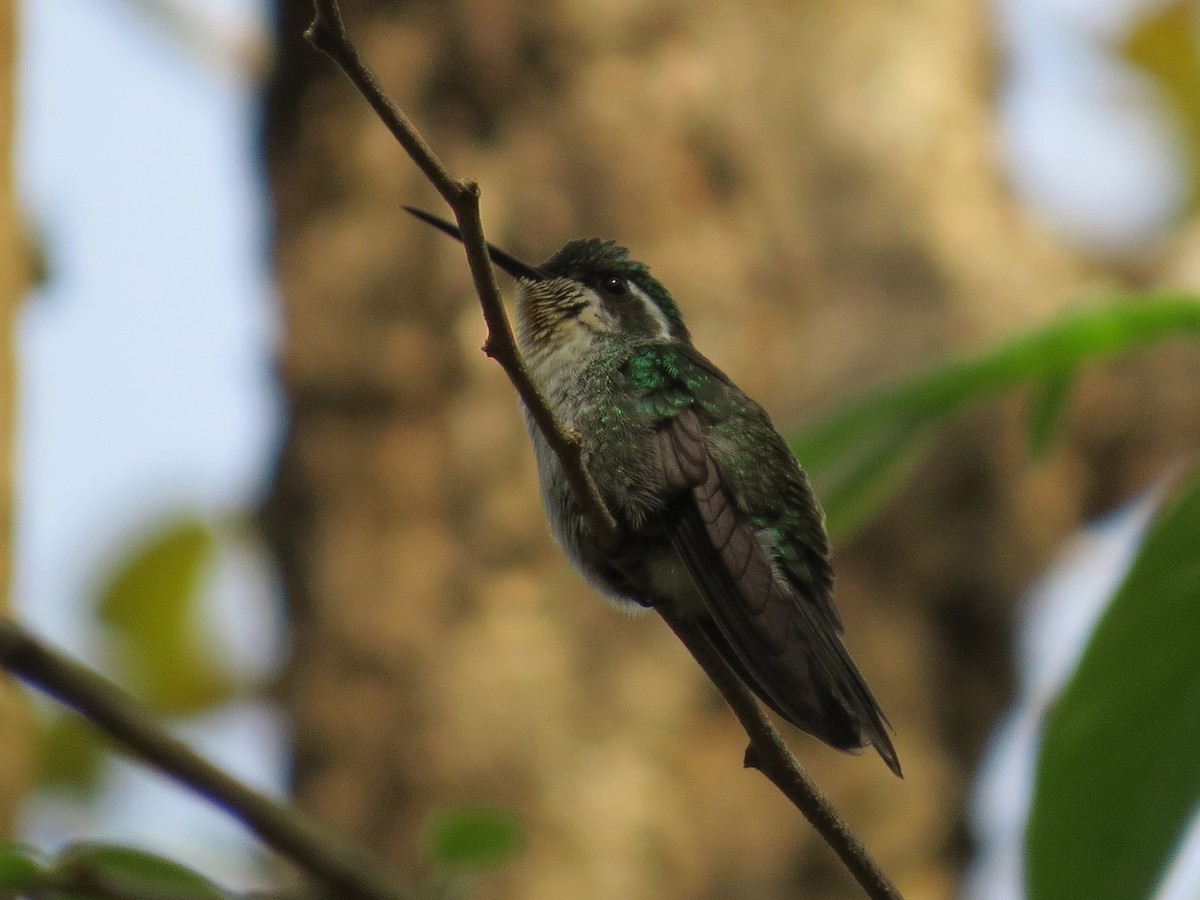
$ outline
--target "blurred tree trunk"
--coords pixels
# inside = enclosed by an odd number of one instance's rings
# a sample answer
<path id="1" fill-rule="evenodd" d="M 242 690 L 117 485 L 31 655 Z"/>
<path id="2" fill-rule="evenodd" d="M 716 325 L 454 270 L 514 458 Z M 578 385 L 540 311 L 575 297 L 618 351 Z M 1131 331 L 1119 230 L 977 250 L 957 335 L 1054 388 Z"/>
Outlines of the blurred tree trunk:
<path id="1" fill-rule="evenodd" d="M 17 11 L 15 2 L 0 4 L 0 261 L 0 336 L 0 514 L 0 615 L 11 614 L 13 512 L 15 467 L 14 452 L 15 393 L 14 325 L 18 308 L 28 286 L 28 248 L 24 240 L 17 202 L 13 153 L 15 138 L 15 94 L 17 67 Z M 20 691 L 13 680 L 0 675 L 0 835 L 11 834 L 18 803 L 30 785 L 32 758 L 32 721 Z"/>
<path id="2" fill-rule="evenodd" d="M 757 775 L 740 769 L 743 737 L 688 658 L 654 617 L 634 620 L 606 608 L 568 569 L 543 525 L 524 428 L 503 374 L 479 352 L 484 333 L 459 247 L 404 215 L 401 202 L 442 209 L 390 137 L 335 67 L 300 40 L 312 12 L 308 0 L 279 0 L 277 65 L 266 96 L 265 153 L 278 218 L 274 253 L 287 326 L 278 364 L 292 414 L 267 517 L 285 582 L 295 641 L 285 689 L 295 735 L 294 789 L 299 801 L 410 872 L 416 871 L 422 821 L 433 811 L 463 801 L 514 807 L 528 822 L 528 852 L 481 888 L 480 896 L 522 898 L 850 897 L 854 890 L 806 825 Z M 435 3 L 343 0 L 351 30 L 377 73 L 458 174 L 479 180 L 490 239 L 523 256 L 541 260 L 570 236 L 618 237 L 674 291 L 701 348 L 787 427 L 871 384 L 1044 320 L 1076 296 L 1088 275 L 1024 219 L 1002 185 L 991 146 L 993 75 L 986 6 L 947 0 L 785 3 L 445 0 Z M 907 779 L 897 782 L 874 757 L 846 758 L 793 734 L 801 758 L 908 894 L 949 897 L 961 862 L 963 792 L 986 730 L 1006 699 L 1013 604 L 1063 534 L 1096 506 L 1098 476 L 1083 474 L 1097 447 L 1065 453 L 1030 476 L 1008 407 L 977 415 L 948 438 L 891 510 L 836 559 L 849 643 L 895 725 Z M 1112 495 L 1137 480 L 1121 474 L 1102 488 Z"/>

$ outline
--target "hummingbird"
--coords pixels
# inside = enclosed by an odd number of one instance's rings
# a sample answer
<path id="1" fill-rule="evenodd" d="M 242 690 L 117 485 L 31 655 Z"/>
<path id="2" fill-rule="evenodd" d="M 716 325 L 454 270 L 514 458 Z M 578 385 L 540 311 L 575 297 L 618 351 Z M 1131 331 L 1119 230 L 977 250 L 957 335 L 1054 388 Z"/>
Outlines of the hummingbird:
<path id="1" fill-rule="evenodd" d="M 833 577 L 823 515 L 806 476 L 766 412 L 695 348 L 673 295 L 626 248 L 606 239 L 571 239 L 537 267 L 489 244 L 491 262 L 516 280 L 516 338 L 532 379 L 560 421 L 581 436 L 584 462 L 623 537 L 614 544 L 597 541 L 583 516 L 558 458 L 526 410 L 545 509 L 553 535 L 573 565 L 594 589 L 620 606 L 639 608 L 665 605 L 694 622 L 748 689 L 787 722 L 837 749 L 852 752 L 871 745 L 898 777 L 901 770 L 884 714 L 842 642 L 843 625 L 832 599 Z M 433 214 L 405 206 L 412 215 L 461 241 L 460 229 Z"/>

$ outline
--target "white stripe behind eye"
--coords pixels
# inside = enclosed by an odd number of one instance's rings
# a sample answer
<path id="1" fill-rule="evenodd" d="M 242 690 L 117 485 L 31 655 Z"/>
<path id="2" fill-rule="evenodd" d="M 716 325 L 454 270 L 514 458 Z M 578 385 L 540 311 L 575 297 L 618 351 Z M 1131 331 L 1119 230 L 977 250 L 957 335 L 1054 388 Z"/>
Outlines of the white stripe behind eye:
<path id="1" fill-rule="evenodd" d="M 652 318 L 658 324 L 658 332 L 657 337 L 665 340 L 671 338 L 671 324 L 661 308 L 653 300 L 631 281 L 626 281 L 627 288 L 637 296 Z"/>

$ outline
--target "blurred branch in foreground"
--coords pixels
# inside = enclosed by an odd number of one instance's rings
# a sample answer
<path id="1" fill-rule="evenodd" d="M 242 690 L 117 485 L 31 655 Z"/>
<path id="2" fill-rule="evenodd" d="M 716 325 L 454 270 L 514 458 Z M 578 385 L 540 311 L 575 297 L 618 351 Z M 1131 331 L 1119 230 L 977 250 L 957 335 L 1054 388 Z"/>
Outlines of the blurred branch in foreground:
<path id="1" fill-rule="evenodd" d="M 94 671 L 40 642 L 12 621 L 0 622 L 0 665 L 34 687 L 60 700 L 129 749 L 136 757 L 225 809 L 268 844 L 341 896 L 381 900 L 399 900 L 407 895 L 374 862 L 301 812 L 281 804 L 248 787 L 195 753 L 191 748 L 170 735 L 144 713 L 135 700 Z"/>

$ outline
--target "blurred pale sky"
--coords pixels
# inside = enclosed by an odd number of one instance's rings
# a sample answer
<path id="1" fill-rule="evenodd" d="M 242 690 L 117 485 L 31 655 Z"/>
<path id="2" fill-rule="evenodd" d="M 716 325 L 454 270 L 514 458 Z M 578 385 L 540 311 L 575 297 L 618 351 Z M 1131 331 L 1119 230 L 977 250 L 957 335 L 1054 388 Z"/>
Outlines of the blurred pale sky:
<path id="1" fill-rule="evenodd" d="M 997 112 L 1012 186 L 1033 212 L 1079 250 L 1103 257 L 1137 258 L 1166 237 L 1187 200 L 1190 177 L 1177 128 L 1160 102 L 1153 84 L 1123 64 L 1117 49 L 1135 21 L 1167 0 L 1001 0 L 995 4 L 1004 74 Z"/>
<path id="2" fill-rule="evenodd" d="M 49 258 L 51 279 L 26 302 L 19 325 L 20 380 L 16 600 L 22 616 L 39 632 L 96 662 L 95 621 L 86 605 L 99 575 L 136 539 L 165 517 L 192 512 L 215 521 L 250 508 L 263 488 L 280 419 L 268 358 L 276 325 L 265 252 L 264 199 L 255 161 L 253 89 L 211 56 L 191 55 L 148 20 L 138 4 L 111 0 L 25 0 L 22 13 L 18 165 L 21 191 Z M 29 839 L 42 848 L 89 836 L 141 843 L 237 881 L 252 871 L 252 844 L 228 817 L 132 765 L 112 764 L 96 811 L 60 796 L 32 805 L 24 825 Z M 212 757 L 258 785 L 279 790 L 283 779 L 280 730 L 265 708 L 243 705 L 180 726 Z M 241 658 L 274 654 L 278 644 L 265 576 L 242 554 L 227 554 L 215 579 L 236 589 L 211 590 L 216 624 Z M 258 0 L 191 0 L 217 36 L 263 27 Z"/>
<path id="3" fill-rule="evenodd" d="M 268 360 L 277 323 L 265 251 L 265 200 L 257 173 L 252 90 L 219 48 L 251 46 L 264 27 L 262 0 L 160 0 L 165 7 L 193 14 L 205 39 L 180 43 L 144 14 L 151 0 L 26 0 L 22 5 L 19 182 L 33 225 L 42 233 L 52 276 L 25 304 L 18 331 L 21 376 L 16 601 L 23 617 L 39 632 L 94 660 L 93 621 L 83 605 L 103 567 L 161 517 L 188 511 L 219 519 L 252 506 L 264 487 L 280 422 Z M 1145 83 L 1119 66 L 1110 49 L 1134 10 L 1155 0 L 1006 0 L 995 7 L 1007 78 L 997 111 L 1011 181 L 1033 212 L 1082 249 L 1098 253 L 1137 253 L 1163 236 L 1180 207 L 1187 179 L 1168 121 L 1158 114 Z M 56 797 L 34 806 L 26 822 L 29 839 L 44 847 L 87 835 L 139 842 L 236 880 L 252 871 L 251 845 L 228 819 L 131 766 L 115 766 L 98 813 Z M 243 777 L 278 791 L 282 769 L 279 730 L 266 709 L 241 706 L 185 727 L 204 749 Z M 246 656 L 279 640 L 271 628 L 269 588 L 252 564 L 234 562 L 220 576 L 237 590 L 214 590 L 215 618 Z"/>

